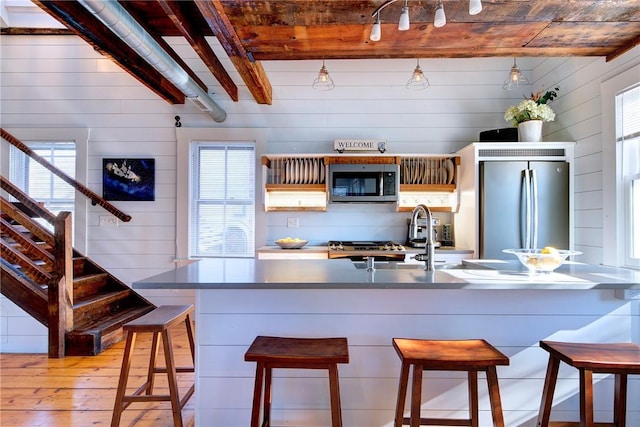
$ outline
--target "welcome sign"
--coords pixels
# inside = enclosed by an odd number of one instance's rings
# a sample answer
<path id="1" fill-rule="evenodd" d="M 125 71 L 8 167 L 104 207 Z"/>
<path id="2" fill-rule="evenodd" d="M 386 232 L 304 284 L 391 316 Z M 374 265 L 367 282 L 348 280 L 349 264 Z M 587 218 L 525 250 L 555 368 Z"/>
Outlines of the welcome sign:
<path id="1" fill-rule="evenodd" d="M 361 140 L 351 139 L 335 139 L 334 142 L 334 150 L 342 153 L 345 151 L 379 151 L 383 154 L 386 150 L 386 140 L 375 140 L 365 139 Z"/>

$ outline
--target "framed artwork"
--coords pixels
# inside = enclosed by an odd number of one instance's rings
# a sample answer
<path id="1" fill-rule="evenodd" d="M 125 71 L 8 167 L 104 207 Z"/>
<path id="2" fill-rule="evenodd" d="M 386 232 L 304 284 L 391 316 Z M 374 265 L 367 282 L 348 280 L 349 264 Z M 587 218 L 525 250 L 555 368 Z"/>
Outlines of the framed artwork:
<path id="1" fill-rule="evenodd" d="M 103 158 L 103 199 L 113 201 L 155 201 L 155 159 L 125 158 Z"/>

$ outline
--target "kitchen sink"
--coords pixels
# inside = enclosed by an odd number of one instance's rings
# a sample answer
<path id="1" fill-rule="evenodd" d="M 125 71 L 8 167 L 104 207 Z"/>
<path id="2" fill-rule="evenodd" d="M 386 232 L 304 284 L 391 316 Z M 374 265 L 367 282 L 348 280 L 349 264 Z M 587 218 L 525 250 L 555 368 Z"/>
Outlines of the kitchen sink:
<path id="1" fill-rule="evenodd" d="M 375 262 L 375 270 L 424 270 L 424 263 L 420 263 L 390 262 L 383 261 L 379 262 Z M 462 264 L 448 263 L 441 263 L 435 262 L 435 270 L 444 269 L 463 269 L 467 268 Z M 367 267 L 367 263 L 365 262 L 354 261 L 353 263 L 356 269 L 360 269 L 365 270 Z"/>

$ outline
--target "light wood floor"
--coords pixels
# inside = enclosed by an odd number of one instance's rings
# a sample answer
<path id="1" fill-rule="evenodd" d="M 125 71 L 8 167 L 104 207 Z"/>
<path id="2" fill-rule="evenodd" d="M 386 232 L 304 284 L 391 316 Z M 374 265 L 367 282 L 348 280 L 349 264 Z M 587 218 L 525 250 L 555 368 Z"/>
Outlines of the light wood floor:
<path id="1" fill-rule="evenodd" d="M 46 355 L 22 354 L 0 354 L 0 427 L 10 427 L 63 426 L 67 427 L 106 426 L 110 424 L 124 348 L 124 340 L 99 355 L 87 357 L 67 357 L 63 359 L 49 359 Z M 121 426 L 157 427 L 173 425 L 169 402 L 133 403 L 123 412 Z M 128 385 L 131 393 L 144 382 L 151 340 L 145 335 L 138 335 L 135 356 Z M 188 343 L 183 326 L 173 332 L 172 339 L 177 366 L 190 366 L 191 361 Z M 194 394 L 183 409 L 182 414 L 184 426 L 194 426 Z M 194 380 L 193 373 L 178 374 L 181 397 Z M 165 374 L 157 374 L 155 391 L 169 393 Z M 164 361 L 162 349 L 158 359 Z"/>

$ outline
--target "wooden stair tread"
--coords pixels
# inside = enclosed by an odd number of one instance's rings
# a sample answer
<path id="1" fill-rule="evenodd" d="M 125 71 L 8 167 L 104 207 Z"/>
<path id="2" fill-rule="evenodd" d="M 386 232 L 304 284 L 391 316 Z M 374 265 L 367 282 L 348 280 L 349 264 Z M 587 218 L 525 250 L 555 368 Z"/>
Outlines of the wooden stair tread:
<path id="1" fill-rule="evenodd" d="M 73 306 L 74 310 L 86 309 L 87 306 L 94 304 L 100 303 L 104 303 L 104 304 L 126 298 L 131 294 L 131 290 L 127 289 L 121 289 L 123 290 L 104 291 L 93 294 L 82 298 L 74 302 Z"/>
<path id="2" fill-rule="evenodd" d="M 102 320 L 90 322 L 85 325 L 77 325 L 79 326 L 68 334 L 68 335 L 85 333 L 89 331 L 94 331 L 98 330 L 104 332 L 102 333 L 108 332 L 121 327 L 125 324 L 142 316 L 153 310 L 154 306 L 137 306 L 131 307 L 114 314 L 107 318 L 100 319 Z"/>

